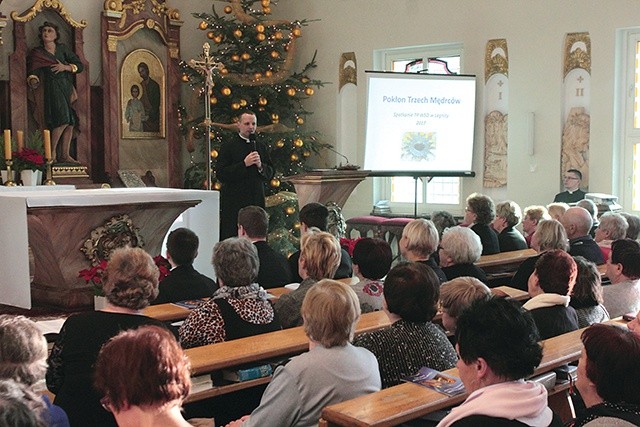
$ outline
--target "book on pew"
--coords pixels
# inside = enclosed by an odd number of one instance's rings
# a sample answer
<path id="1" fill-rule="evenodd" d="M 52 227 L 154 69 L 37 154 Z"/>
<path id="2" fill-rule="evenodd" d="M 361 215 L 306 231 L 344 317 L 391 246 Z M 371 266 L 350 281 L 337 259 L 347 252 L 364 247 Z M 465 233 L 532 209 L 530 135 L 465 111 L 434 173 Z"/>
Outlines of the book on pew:
<path id="1" fill-rule="evenodd" d="M 207 374 L 198 376 L 194 377 L 191 377 L 191 388 L 189 394 L 193 394 L 213 388 L 213 382 L 210 374 Z"/>
<path id="2" fill-rule="evenodd" d="M 208 300 L 208 298 L 206 299 L 196 299 L 186 300 L 175 302 L 171 303 L 173 304 L 190 310 L 193 310 L 197 308 L 203 303 Z"/>
<path id="3" fill-rule="evenodd" d="M 223 379 L 228 381 L 235 382 L 240 382 L 252 380 L 269 376 L 272 374 L 273 370 L 271 364 L 257 365 L 259 366 L 246 367 L 235 369 L 224 369 L 222 372 Z"/>
<path id="4" fill-rule="evenodd" d="M 402 380 L 406 382 L 411 382 L 431 389 L 449 396 L 454 396 L 465 392 L 464 386 L 460 378 L 455 377 L 427 367 L 423 367 L 415 374 L 403 378 Z"/>

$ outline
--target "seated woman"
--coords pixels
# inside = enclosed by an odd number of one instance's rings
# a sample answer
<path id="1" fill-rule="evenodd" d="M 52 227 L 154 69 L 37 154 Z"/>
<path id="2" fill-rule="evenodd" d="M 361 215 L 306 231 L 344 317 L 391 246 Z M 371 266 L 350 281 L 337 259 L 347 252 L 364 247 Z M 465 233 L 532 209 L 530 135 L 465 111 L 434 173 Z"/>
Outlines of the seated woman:
<path id="1" fill-rule="evenodd" d="M 522 212 L 520 206 L 516 203 L 512 201 L 506 201 L 496 204 L 496 215 L 492 223 L 492 227 L 498 234 L 498 239 L 500 248 L 500 252 L 508 252 L 518 250 L 527 249 L 527 244 L 523 236 L 515 227 L 520 223 L 522 216 Z"/>
<path id="2" fill-rule="evenodd" d="M 586 260 L 584 257 L 579 256 L 574 257 L 578 271 L 576 281 L 571 294 L 570 304 L 576 311 L 579 328 L 583 328 L 595 323 L 600 323 L 609 320 L 610 316 L 603 304 L 603 294 L 601 282 L 601 276 L 594 262 Z"/>
<path id="3" fill-rule="evenodd" d="M 456 226 L 445 231 L 439 246 L 439 252 L 440 265 L 448 281 L 457 277 L 466 276 L 474 277 L 483 282 L 488 281 L 485 272 L 474 264 L 479 260 L 482 252 L 482 246 L 479 236 L 469 228 Z"/>
<path id="4" fill-rule="evenodd" d="M 480 238 L 482 246 L 482 255 L 496 254 L 500 252 L 500 248 L 497 233 L 489 226 L 495 217 L 495 205 L 490 197 L 476 193 L 472 193 L 466 200 L 465 214 L 462 225 L 470 227 Z"/>
<path id="5" fill-rule="evenodd" d="M 527 243 L 528 247 L 531 247 L 531 240 L 534 233 L 535 232 L 540 221 L 545 220 L 551 219 L 545 206 L 532 205 L 525 208 L 523 212 L 522 226 L 525 233 L 525 240 Z"/>
<path id="6" fill-rule="evenodd" d="M 363 238 L 357 241 L 353 250 L 353 266 L 354 274 L 359 278 L 359 282 L 352 286 L 359 300 L 362 313 L 377 311 L 382 309 L 383 297 L 383 279 L 389 271 L 393 258 L 390 246 L 387 242 L 381 239 Z"/>
<path id="7" fill-rule="evenodd" d="M 456 333 L 456 325 L 457 319 L 463 311 L 471 305 L 471 303 L 479 299 L 486 299 L 491 298 L 492 294 L 490 289 L 483 283 L 479 280 L 473 277 L 458 277 L 443 284 L 440 289 L 440 303 L 442 310 L 442 323 L 446 331 L 452 333 Z"/>
<path id="8" fill-rule="evenodd" d="M 229 424 L 227 426 L 317 426 L 322 409 L 326 406 L 380 390 L 380 378 L 375 357 L 366 349 L 355 347 L 350 343 L 353 339 L 355 327 L 360 315 L 359 304 L 355 293 L 348 285 L 329 279 L 325 279 L 312 286 L 306 294 L 301 308 L 305 332 L 309 339 L 309 351 L 293 358 L 287 364 L 277 367 L 270 383 L 263 394 L 260 404 L 251 414 Z"/>
<path id="9" fill-rule="evenodd" d="M 399 248 L 402 255 L 407 261 L 417 262 L 427 265 L 435 272 L 441 283 L 447 280 L 445 275 L 434 258 L 439 242 L 439 237 L 438 232 L 435 226 L 431 221 L 424 219 L 416 219 L 406 224 L 403 229 L 401 238 L 399 242 Z"/>
<path id="10" fill-rule="evenodd" d="M 353 344 L 366 348 L 375 354 L 378 361 L 383 389 L 400 383 L 402 378 L 415 373 L 423 366 L 438 370 L 444 370 L 454 367 L 457 359 L 454 349 L 441 328 L 431 322 L 436 313 L 440 286 L 438 278 L 431 269 L 421 263 L 402 263 L 391 269 L 385 281 L 384 294 L 384 310 L 392 323 L 389 327 L 373 332 L 363 334 L 356 338 Z"/>
<path id="11" fill-rule="evenodd" d="M 544 253 L 537 261 L 534 272 L 529 278 L 528 289 L 531 299 L 522 306 L 531 313 L 534 319 L 540 335 L 540 339 L 546 339 L 578 329 L 578 319 L 574 308 L 570 306 L 570 294 L 575 283 L 577 272 L 577 267 L 573 258 L 567 253 L 561 250 L 553 250 Z"/>
<path id="12" fill-rule="evenodd" d="M 439 423 L 437 427 L 490 426 L 562 426 L 562 422 L 555 416 L 547 404 L 547 392 L 544 386 L 524 379 L 532 374 L 542 359 L 542 348 L 539 343 L 535 324 L 530 314 L 523 310 L 516 301 L 498 298 L 474 301 L 470 307 L 459 316 L 456 329 L 457 347 L 460 358 L 457 364 L 459 375 L 469 395 L 461 405 L 452 409 L 450 413 Z"/>
<path id="13" fill-rule="evenodd" d="M 542 254 L 547 251 L 557 249 L 567 251 L 569 247 L 568 239 L 566 231 L 560 222 L 556 220 L 544 220 L 539 222 L 531 241 L 531 248 L 537 251 L 538 255 L 526 259 L 519 267 L 512 279 L 509 286 L 518 289 L 528 291 L 528 281 L 535 268 L 535 264 Z"/>
<path id="14" fill-rule="evenodd" d="M 555 220 L 559 220 L 570 207 L 567 203 L 561 202 L 554 202 L 547 205 L 547 210 L 550 217 Z"/>
<path id="15" fill-rule="evenodd" d="M 131 329 L 150 324 L 164 327 L 163 323 L 141 314 L 141 310 L 157 297 L 158 289 L 159 271 L 151 256 L 139 248 L 123 248 L 113 251 L 106 270 L 106 277 L 103 287 L 107 300 L 107 306 L 102 310 L 82 313 L 71 316 L 66 320 L 52 349 L 48 361 L 49 367 L 46 377 L 48 389 L 56 395 L 54 403 L 64 409 L 72 426 L 115 426 L 116 422 L 112 414 L 103 409 L 100 403 L 100 397 L 92 385 L 92 379 L 95 361 L 102 345 L 121 331 Z"/>
<path id="16" fill-rule="evenodd" d="M 0 380 L 12 380 L 22 384 L 33 392 L 39 392 L 47 370 L 47 363 L 48 349 L 46 340 L 34 322 L 23 316 L 0 315 Z M 42 408 L 39 414 L 48 425 L 60 427 L 68 426 L 69 422 L 66 413 L 59 407 L 51 404 L 47 395 L 41 394 Z"/>
<path id="17" fill-rule="evenodd" d="M 65 425 L 69 424 L 52 424 L 45 417 L 47 409 L 45 403 L 37 393 L 30 387 L 22 383 L 8 379 L 0 379 L 0 426 L 5 427 L 41 427 Z"/>
<path id="18" fill-rule="evenodd" d="M 95 386 L 102 397 L 101 404 L 113 413 L 120 427 L 155 426 L 177 427 L 190 425 L 181 414 L 181 402 L 188 396 L 191 385 L 190 376 L 190 362 L 172 334 L 163 328 L 152 326 L 144 326 L 135 330 L 123 331 L 104 345 L 97 358 L 95 373 Z"/>
<path id="19" fill-rule="evenodd" d="M 584 348 L 579 361 L 576 385 L 583 399 L 587 409 L 579 415 L 573 426 L 577 427 L 586 426 L 640 426 L 640 363 L 640 338 L 629 331 L 612 325 L 594 324 L 583 332 L 581 338 Z"/>
<path id="20" fill-rule="evenodd" d="M 249 239 L 241 238 L 229 238 L 215 244 L 213 251 L 213 265 L 220 287 L 210 299 L 191 312 L 179 329 L 179 337 L 183 348 L 190 348 L 254 335 L 281 329 L 279 323 L 276 319 L 273 307 L 267 298 L 267 293 L 261 286 L 254 282 L 258 275 L 259 261 L 257 250 Z"/>
<path id="21" fill-rule="evenodd" d="M 302 325 L 301 307 L 307 291 L 319 280 L 327 278 L 333 278 L 341 262 L 342 250 L 338 241 L 334 236 L 326 232 L 321 232 L 316 228 L 312 228 L 300 238 L 300 256 L 298 260 L 298 271 L 303 280 L 297 289 L 278 298 L 274 305 L 279 320 L 284 328 L 289 328 Z"/>

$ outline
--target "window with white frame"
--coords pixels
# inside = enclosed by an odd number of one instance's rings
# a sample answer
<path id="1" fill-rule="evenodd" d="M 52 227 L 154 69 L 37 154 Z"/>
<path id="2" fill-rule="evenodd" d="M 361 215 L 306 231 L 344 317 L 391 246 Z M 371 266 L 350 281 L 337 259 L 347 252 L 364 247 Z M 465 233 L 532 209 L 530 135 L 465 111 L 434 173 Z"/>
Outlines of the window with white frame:
<path id="1" fill-rule="evenodd" d="M 618 167 L 622 174 L 613 174 L 623 178 L 618 182 L 614 181 L 614 188 L 617 188 L 625 208 L 640 212 L 640 27 L 628 29 L 617 31 L 617 78 L 615 94 L 618 107 L 615 113 L 616 129 L 616 136 L 614 140 L 621 141 L 620 147 L 615 147 L 614 152 L 619 153 Z"/>
<path id="2" fill-rule="evenodd" d="M 392 209 L 397 212 L 413 212 L 414 202 L 418 204 L 418 212 L 425 212 L 430 213 L 436 210 L 448 210 L 457 213 L 462 210 L 460 197 L 461 189 L 461 180 L 457 177 L 435 177 L 429 181 L 423 178 L 416 180 L 411 177 L 392 177 L 388 178 L 376 178 L 374 182 L 374 197 L 378 200 L 388 200 Z M 462 44 L 457 43 L 430 45 L 401 48 L 383 49 L 374 51 L 374 67 L 376 71 L 412 72 L 434 74 L 460 74 L 462 66 Z"/>

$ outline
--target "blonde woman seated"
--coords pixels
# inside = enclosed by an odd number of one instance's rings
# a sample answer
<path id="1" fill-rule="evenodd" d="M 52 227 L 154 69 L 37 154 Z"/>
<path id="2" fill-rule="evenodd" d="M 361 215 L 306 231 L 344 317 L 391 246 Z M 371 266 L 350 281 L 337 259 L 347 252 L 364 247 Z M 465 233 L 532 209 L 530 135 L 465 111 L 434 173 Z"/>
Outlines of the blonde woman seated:
<path id="1" fill-rule="evenodd" d="M 29 391 L 23 392 L 29 397 L 31 392 L 40 394 L 47 369 L 46 361 L 48 353 L 47 341 L 34 322 L 23 316 L 0 315 L 0 380 L 12 380 L 23 385 Z M 51 404 L 47 396 L 42 394 L 39 402 L 34 402 L 38 407 L 38 415 L 50 426 L 62 427 L 70 425 L 67 416 L 61 408 Z"/>
<path id="2" fill-rule="evenodd" d="M 297 289 L 287 294 L 283 295 L 275 302 L 274 307 L 283 328 L 288 328 L 302 325 L 301 307 L 306 294 L 317 281 L 327 278 L 333 278 L 340 264 L 342 250 L 338 241 L 334 236 L 327 232 L 321 232 L 315 228 L 311 228 L 307 233 L 303 234 L 300 245 L 301 249 L 300 257 L 298 261 L 298 271 L 303 280 Z"/>
<path id="3" fill-rule="evenodd" d="M 537 251 L 538 254 L 525 260 L 520 266 L 511 280 L 510 287 L 526 291 L 528 290 L 528 280 L 535 268 L 535 264 L 542 254 L 550 250 L 561 249 L 559 250 L 567 251 L 569 247 L 569 241 L 564 227 L 558 220 L 544 220 L 539 222 L 531 242 L 531 248 Z"/>
<path id="4" fill-rule="evenodd" d="M 476 278 L 472 277 L 459 277 L 442 284 L 440 291 L 440 303 L 442 311 L 442 323 L 445 329 L 451 333 L 455 333 L 457 319 L 463 311 L 471 305 L 474 301 L 487 299 L 491 298 L 492 294 L 490 289 L 486 285 Z"/>
<path id="5" fill-rule="evenodd" d="M 457 277 L 466 276 L 474 277 L 483 282 L 487 281 L 485 272 L 474 264 L 479 260 L 482 252 L 482 245 L 479 236 L 469 228 L 456 226 L 445 231 L 442 238 L 439 248 L 439 253 L 440 265 L 448 281 Z"/>
<path id="6" fill-rule="evenodd" d="M 123 330 L 133 329 L 143 325 L 153 324 L 164 327 L 161 322 L 143 315 L 141 310 L 149 305 L 158 295 L 159 271 L 151 256 L 139 248 L 123 248 L 113 251 L 106 270 L 106 278 L 103 287 L 108 303 L 104 309 L 73 315 L 66 320 L 52 349 L 48 361 L 49 367 L 46 377 L 48 389 L 56 395 L 54 403 L 64 409 L 72 426 L 115 426 L 116 422 L 112 415 L 101 407 L 99 396 L 93 386 L 94 364 L 100 349 L 105 342 Z"/>
<path id="7" fill-rule="evenodd" d="M 555 220 L 559 220 L 570 207 L 567 203 L 559 202 L 554 202 L 547 205 L 547 210 L 550 217 Z"/>
<path id="8" fill-rule="evenodd" d="M 215 244 L 213 251 L 213 265 L 220 287 L 210 299 L 191 312 L 179 329 L 180 342 L 184 348 L 188 348 L 241 338 L 281 329 L 279 323 L 276 319 L 273 307 L 267 298 L 267 293 L 259 284 L 255 283 L 259 269 L 259 261 L 257 249 L 249 239 L 241 238 L 229 238 Z"/>
<path id="9" fill-rule="evenodd" d="M 325 279 L 312 286 L 306 294 L 301 309 L 305 332 L 309 339 L 309 352 L 292 358 L 286 365 L 277 368 L 270 383 L 263 394 L 259 407 L 254 410 L 251 415 L 228 424 L 228 426 L 258 426 L 262 427 L 317 426 L 323 407 L 379 390 L 381 383 L 375 356 L 365 349 L 353 346 L 351 343 L 360 313 L 359 303 L 354 291 L 348 285 L 329 279 Z"/>
<path id="10" fill-rule="evenodd" d="M 125 331 L 110 340 L 101 350 L 96 362 L 95 383 L 96 388 L 102 397 L 101 404 L 113 413 L 119 427 L 143 427 L 147 426 L 180 427 L 187 427 L 191 425 L 181 415 L 181 402 L 188 396 L 191 385 L 189 360 L 172 334 L 163 328 L 152 326 L 144 326 L 135 330 Z"/>
<path id="11" fill-rule="evenodd" d="M 447 280 L 445 275 L 434 258 L 439 242 L 439 234 L 433 222 L 425 219 L 415 219 L 408 223 L 403 229 L 402 235 L 398 245 L 402 256 L 408 261 L 421 263 L 431 268 L 436 274 L 441 283 Z"/>

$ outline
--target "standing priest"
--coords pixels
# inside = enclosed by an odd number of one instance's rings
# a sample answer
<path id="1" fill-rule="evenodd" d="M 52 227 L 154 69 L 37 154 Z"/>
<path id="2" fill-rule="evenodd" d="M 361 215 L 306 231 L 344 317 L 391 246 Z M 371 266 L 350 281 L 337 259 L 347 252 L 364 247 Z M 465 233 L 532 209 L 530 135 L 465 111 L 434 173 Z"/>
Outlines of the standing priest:
<path id="1" fill-rule="evenodd" d="M 237 235 L 237 217 L 239 209 L 251 205 L 265 207 L 264 182 L 270 180 L 273 175 L 273 169 L 268 151 L 264 144 L 256 141 L 255 136 L 257 121 L 255 113 L 248 110 L 240 114 L 238 122 L 238 135 L 226 142 L 221 146 L 217 163 L 217 177 L 222 183 L 220 195 L 220 241 Z"/>

